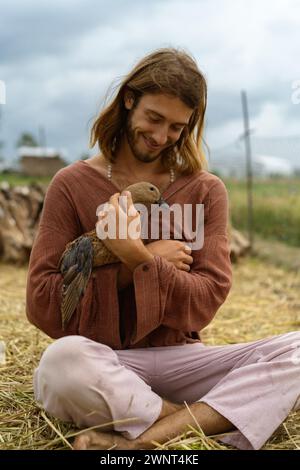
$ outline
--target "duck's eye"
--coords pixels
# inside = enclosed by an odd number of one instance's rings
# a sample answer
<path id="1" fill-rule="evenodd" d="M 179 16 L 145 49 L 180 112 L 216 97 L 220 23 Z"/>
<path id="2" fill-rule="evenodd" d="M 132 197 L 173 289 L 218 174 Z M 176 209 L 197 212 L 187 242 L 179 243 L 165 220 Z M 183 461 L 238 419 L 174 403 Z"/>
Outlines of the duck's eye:
<path id="1" fill-rule="evenodd" d="M 152 187 L 149 188 L 151 189 L 149 190 L 154 191 L 154 188 Z"/>

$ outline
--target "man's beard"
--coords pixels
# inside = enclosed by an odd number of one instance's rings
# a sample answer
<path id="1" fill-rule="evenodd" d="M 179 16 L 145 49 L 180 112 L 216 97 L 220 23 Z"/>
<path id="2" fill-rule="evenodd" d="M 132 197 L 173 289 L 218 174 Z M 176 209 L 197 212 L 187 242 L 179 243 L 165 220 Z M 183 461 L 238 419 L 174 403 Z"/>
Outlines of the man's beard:
<path id="1" fill-rule="evenodd" d="M 145 163 L 150 163 L 156 160 L 162 156 L 166 148 L 161 151 L 156 153 L 154 149 L 153 153 L 145 151 L 140 151 L 138 148 L 138 139 L 142 137 L 142 133 L 133 128 L 132 123 L 131 115 L 129 113 L 126 126 L 126 135 L 129 146 L 134 157 L 138 160 Z"/>

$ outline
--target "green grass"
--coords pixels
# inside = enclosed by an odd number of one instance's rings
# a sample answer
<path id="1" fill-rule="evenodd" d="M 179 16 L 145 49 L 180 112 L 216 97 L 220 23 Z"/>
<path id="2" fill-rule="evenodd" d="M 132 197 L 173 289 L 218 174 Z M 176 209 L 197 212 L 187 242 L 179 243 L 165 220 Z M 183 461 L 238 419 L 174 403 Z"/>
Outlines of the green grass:
<path id="1" fill-rule="evenodd" d="M 265 238 L 280 241 L 288 244 L 292 246 L 300 246 L 300 179 L 286 179 L 253 181 L 253 224 L 254 232 Z M 234 227 L 243 231 L 247 231 L 247 194 L 246 181 L 239 181 L 231 179 L 223 179 L 228 190 L 230 203 L 231 220 Z"/>
<path id="2" fill-rule="evenodd" d="M 47 184 L 51 181 L 52 177 L 37 177 L 24 175 L 17 173 L 11 172 L 9 173 L 0 173 L 0 183 L 4 181 L 8 182 L 11 186 L 26 185 L 28 185 L 34 182 L 39 182 L 45 184 Z"/>

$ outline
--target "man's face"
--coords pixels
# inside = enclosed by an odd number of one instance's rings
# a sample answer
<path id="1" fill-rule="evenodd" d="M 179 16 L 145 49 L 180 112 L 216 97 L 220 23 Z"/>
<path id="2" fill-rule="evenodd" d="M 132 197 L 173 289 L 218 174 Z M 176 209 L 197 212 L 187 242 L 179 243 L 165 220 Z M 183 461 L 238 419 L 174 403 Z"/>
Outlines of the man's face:
<path id="1" fill-rule="evenodd" d="M 147 94 L 142 97 L 135 108 L 133 101 L 125 100 L 125 105 L 129 111 L 126 129 L 126 135 L 131 150 L 135 158 L 140 161 L 147 163 L 152 162 L 159 158 L 162 151 L 169 147 L 173 147 L 179 139 L 183 130 L 187 126 L 193 110 L 185 105 L 179 98 L 173 97 L 163 94 Z"/>

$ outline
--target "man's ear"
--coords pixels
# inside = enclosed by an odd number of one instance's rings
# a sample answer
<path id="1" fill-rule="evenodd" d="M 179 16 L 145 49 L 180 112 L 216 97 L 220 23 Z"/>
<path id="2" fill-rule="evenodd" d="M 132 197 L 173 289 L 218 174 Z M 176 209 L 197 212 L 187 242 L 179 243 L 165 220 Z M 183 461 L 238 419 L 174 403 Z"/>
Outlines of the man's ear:
<path id="1" fill-rule="evenodd" d="M 133 92 L 130 90 L 126 90 L 124 94 L 124 103 L 125 107 L 127 110 L 131 110 L 134 104 L 135 97 Z"/>

